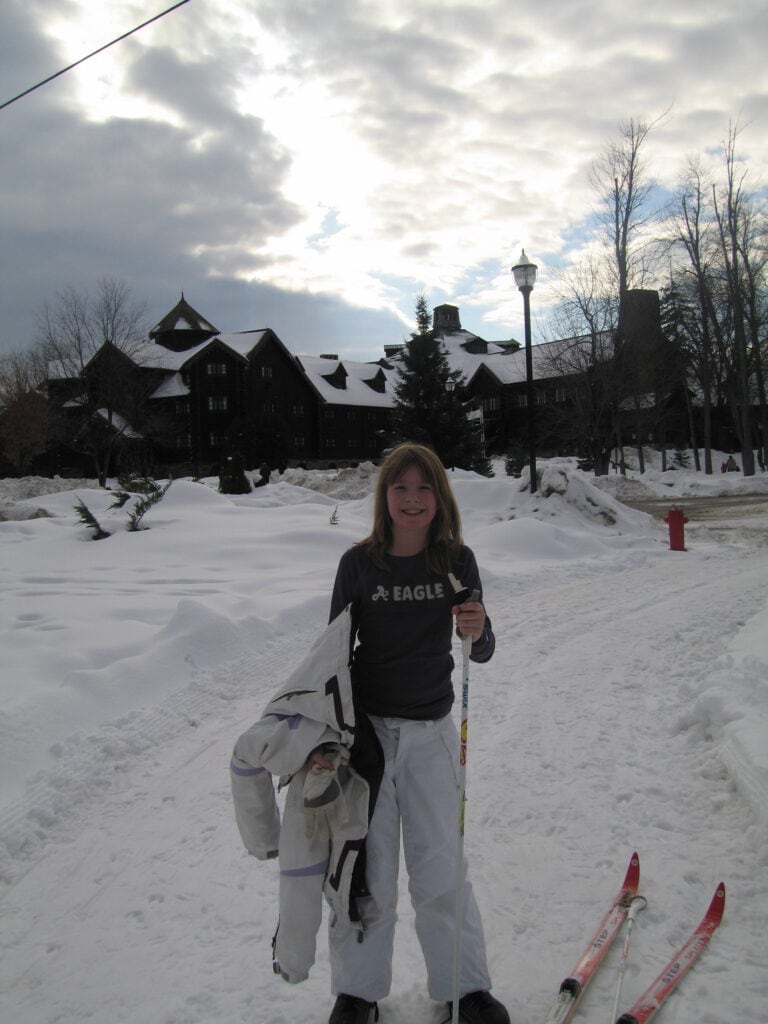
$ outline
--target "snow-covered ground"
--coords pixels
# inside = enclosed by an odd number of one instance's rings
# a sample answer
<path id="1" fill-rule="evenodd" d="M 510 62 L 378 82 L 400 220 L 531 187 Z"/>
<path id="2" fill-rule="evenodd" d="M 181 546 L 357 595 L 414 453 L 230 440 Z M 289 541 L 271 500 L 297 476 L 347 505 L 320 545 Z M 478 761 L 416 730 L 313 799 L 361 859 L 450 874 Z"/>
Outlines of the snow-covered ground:
<path id="1" fill-rule="evenodd" d="M 0 481 L 1 650 L 0 711 L 0 1019 L 11 1024 L 277 1024 L 327 1021 L 331 1000 L 324 938 L 309 982 L 292 988 L 271 973 L 270 941 L 276 924 L 277 867 L 250 859 L 240 845 L 230 804 L 228 768 L 231 747 L 324 626 L 337 558 L 369 528 L 374 470 L 367 466 L 338 473 L 292 471 L 248 496 L 220 496 L 215 482 L 175 481 L 138 533 L 125 531 L 126 511 L 110 510 L 111 496 L 87 481 Z M 508 1004 L 514 1024 L 536 1024 L 618 886 L 632 851 L 639 851 L 647 906 L 635 929 L 622 1002 L 629 1005 L 702 915 L 719 880 L 728 889 L 725 920 L 700 962 L 658 1017 L 671 1024 L 766 1020 L 768 949 L 768 531 L 724 534 L 690 521 L 685 552 L 670 552 L 664 524 L 615 500 L 661 497 L 684 507 L 686 495 L 768 492 L 768 476 L 650 471 L 595 481 L 566 462 L 542 463 L 542 492 L 533 496 L 501 470 L 490 480 L 459 471 L 452 474 L 468 541 L 478 556 L 499 646 L 490 664 L 471 668 L 466 850 L 484 917 L 496 994 Z M 381 1024 L 428 1024 L 446 1016 L 427 996 L 403 875 L 394 988 L 381 1007 Z M 575 1022 L 610 1020 L 618 948 L 585 995 Z M 73 513 L 80 498 L 113 535 L 97 543 Z"/>

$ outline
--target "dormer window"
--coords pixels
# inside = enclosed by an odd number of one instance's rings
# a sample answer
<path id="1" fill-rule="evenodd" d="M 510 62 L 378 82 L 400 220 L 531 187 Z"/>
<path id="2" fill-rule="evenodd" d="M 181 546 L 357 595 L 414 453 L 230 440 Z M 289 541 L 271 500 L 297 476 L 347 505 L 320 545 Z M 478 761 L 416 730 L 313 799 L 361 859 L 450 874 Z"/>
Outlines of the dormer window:
<path id="1" fill-rule="evenodd" d="M 343 365 L 340 362 L 332 374 L 322 375 L 324 380 L 326 380 L 329 384 L 335 388 L 342 390 L 346 390 L 346 379 L 348 375 Z"/>
<path id="2" fill-rule="evenodd" d="M 379 393 L 385 393 L 386 377 L 382 369 L 380 367 L 377 373 L 373 378 L 364 380 L 363 382 L 373 390 Z"/>
<path id="3" fill-rule="evenodd" d="M 485 340 L 478 337 L 475 337 L 467 342 L 463 343 L 461 347 L 467 352 L 473 354 L 488 354 L 488 344 Z"/>

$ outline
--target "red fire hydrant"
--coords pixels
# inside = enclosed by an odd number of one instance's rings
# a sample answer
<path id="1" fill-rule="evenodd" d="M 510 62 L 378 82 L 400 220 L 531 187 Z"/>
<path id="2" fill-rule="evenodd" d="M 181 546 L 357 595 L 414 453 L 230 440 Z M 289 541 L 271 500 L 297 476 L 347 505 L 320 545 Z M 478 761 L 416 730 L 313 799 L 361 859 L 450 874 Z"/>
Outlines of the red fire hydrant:
<path id="1" fill-rule="evenodd" d="M 673 507 L 664 518 L 669 528 L 669 544 L 670 550 L 677 551 L 685 551 L 684 525 L 688 520 L 681 508 Z"/>

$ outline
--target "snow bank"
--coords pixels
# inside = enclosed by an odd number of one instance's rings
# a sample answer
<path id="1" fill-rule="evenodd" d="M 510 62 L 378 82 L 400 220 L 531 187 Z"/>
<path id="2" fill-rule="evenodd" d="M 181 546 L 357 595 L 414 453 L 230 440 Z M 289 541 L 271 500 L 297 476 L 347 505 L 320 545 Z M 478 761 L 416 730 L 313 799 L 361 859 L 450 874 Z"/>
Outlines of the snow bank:
<path id="1" fill-rule="evenodd" d="M 766 846 L 768 832 L 768 605 L 756 612 L 733 637 L 725 638 L 723 654 L 716 660 L 706 680 L 708 685 L 694 701 L 689 712 L 680 718 L 680 729 L 696 725 L 719 741 L 724 759 L 740 791 L 752 808 L 756 824 L 754 841 L 757 847 Z"/>
<path id="2" fill-rule="evenodd" d="M 323 628 L 337 559 L 370 525 L 373 468 L 287 473 L 247 495 L 220 495 L 217 480 L 176 480 L 137 534 L 126 529 L 126 509 L 109 509 L 114 496 L 86 481 L 0 482 L 12 515 L 0 525 L 0 648 L 0 879 L 5 889 L 0 984 L 10 1020 L 96 1020 L 252 1024 L 327 1017 L 327 950 L 320 941 L 317 970 L 306 986 L 283 986 L 271 972 L 270 941 L 276 918 L 276 878 L 269 865 L 257 865 L 239 848 L 228 789 L 227 767 L 233 741 L 261 712 L 267 698 Z M 672 1013 L 684 1024 L 700 1019 L 703 1004 L 709 1021 L 762 1019 L 768 986 L 758 949 L 768 893 L 768 692 L 768 550 L 764 530 L 721 536 L 702 526 L 684 553 L 669 553 L 665 528 L 616 500 L 626 487 L 670 495 L 666 474 L 595 481 L 567 459 L 541 462 L 541 489 L 531 496 L 523 479 L 451 473 L 467 540 L 477 554 L 499 644 L 488 666 L 473 666 L 467 846 L 487 934 L 496 988 L 515 1018 L 544 1017 L 558 979 L 569 969 L 597 900 L 610 899 L 632 849 L 640 848 L 648 906 L 638 940 L 649 930 L 642 969 L 654 972 L 679 941 L 716 882 L 725 877 L 730 899 L 724 924 Z M 403 878 L 394 989 L 381 1018 L 407 1024 L 445 1017 L 427 999 Z M 97 542 L 73 512 L 80 498 L 112 534 Z M 607 973 L 586 996 L 584 1014 L 612 998 Z M 701 481 L 691 473 L 673 474 L 678 495 Z M 744 483 L 731 473 L 716 484 L 732 493 Z M 638 992 L 640 979 L 630 969 L 624 989 Z"/>

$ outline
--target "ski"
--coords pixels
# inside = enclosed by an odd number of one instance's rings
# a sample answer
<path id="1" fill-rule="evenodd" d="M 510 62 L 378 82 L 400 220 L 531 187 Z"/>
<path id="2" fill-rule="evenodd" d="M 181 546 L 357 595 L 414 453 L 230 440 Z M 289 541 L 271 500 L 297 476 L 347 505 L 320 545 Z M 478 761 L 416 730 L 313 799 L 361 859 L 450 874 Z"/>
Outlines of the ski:
<path id="1" fill-rule="evenodd" d="M 721 881 L 715 892 L 708 909 L 702 920 L 686 941 L 676 952 L 658 976 L 631 1008 L 617 1019 L 616 1024 L 645 1024 L 653 1017 L 664 1001 L 695 962 L 706 947 L 712 935 L 719 925 L 723 915 L 725 903 L 725 887 Z"/>
<path id="2" fill-rule="evenodd" d="M 579 999 L 596 969 L 602 960 L 620 929 L 633 899 L 637 894 L 640 873 L 639 858 L 636 852 L 631 857 L 622 886 L 591 940 L 584 950 L 570 975 L 562 982 L 558 996 L 551 1008 L 544 1024 L 566 1024 L 573 1014 Z"/>

